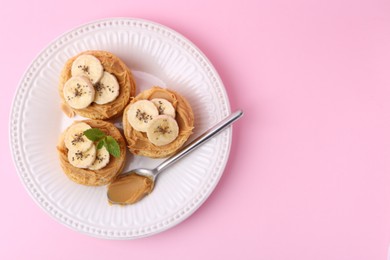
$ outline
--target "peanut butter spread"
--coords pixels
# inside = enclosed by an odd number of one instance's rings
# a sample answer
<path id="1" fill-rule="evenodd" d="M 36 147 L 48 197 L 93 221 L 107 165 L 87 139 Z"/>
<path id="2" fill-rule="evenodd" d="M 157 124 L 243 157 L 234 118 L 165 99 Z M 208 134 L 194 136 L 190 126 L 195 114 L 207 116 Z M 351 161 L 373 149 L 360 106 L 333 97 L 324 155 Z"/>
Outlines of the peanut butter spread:
<path id="1" fill-rule="evenodd" d="M 125 109 L 123 116 L 123 120 L 124 134 L 128 143 L 128 148 L 133 154 L 145 156 L 153 158 L 160 158 L 169 156 L 175 153 L 187 140 L 193 132 L 194 124 L 194 115 L 191 107 L 186 99 L 176 92 L 172 90 L 159 87 L 153 87 L 153 88 L 143 91 L 135 97 Z M 148 139 L 145 133 L 135 130 L 129 123 L 126 115 L 130 105 L 140 100 L 151 100 L 155 98 L 160 98 L 165 99 L 172 104 L 176 111 L 176 118 L 179 128 L 179 133 L 177 138 L 172 142 L 166 145 L 160 146 L 153 145 Z"/>
<path id="2" fill-rule="evenodd" d="M 108 189 L 108 197 L 110 202 L 116 204 L 123 204 L 121 205 L 133 204 L 137 202 L 150 193 L 153 189 L 154 183 L 150 178 L 136 174 L 137 173 L 130 173 L 132 174 L 120 178 L 109 184 Z"/>

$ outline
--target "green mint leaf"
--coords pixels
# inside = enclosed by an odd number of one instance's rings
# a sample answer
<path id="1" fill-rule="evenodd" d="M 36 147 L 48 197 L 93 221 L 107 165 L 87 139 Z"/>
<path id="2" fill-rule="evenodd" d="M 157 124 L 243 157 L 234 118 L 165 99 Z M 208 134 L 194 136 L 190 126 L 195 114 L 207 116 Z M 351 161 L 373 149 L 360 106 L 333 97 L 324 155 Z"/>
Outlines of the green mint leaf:
<path id="1" fill-rule="evenodd" d="M 112 137 L 110 136 L 106 136 L 104 139 L 104 145 L 108 152 L 112 155 L 117 158 L 120 156 L 120 147 L 116 140 Z"/>
<path id="2" fill-rule="evenodd" d="M 104 143 L 104 139 L 102 139 L 98 142 L 97 147 L 97 149 L 101 149 L 103 147 Z"/>
<path id="3" fill-rule="evenodd" d="M 89 140 L 94 141 L 99 141 L 103 138 L 106 137 L 106 134 L 102 131 L 100 129 L 94 128 L 92 128 L 85 131 L 84 130 L 84 134 Z"/>

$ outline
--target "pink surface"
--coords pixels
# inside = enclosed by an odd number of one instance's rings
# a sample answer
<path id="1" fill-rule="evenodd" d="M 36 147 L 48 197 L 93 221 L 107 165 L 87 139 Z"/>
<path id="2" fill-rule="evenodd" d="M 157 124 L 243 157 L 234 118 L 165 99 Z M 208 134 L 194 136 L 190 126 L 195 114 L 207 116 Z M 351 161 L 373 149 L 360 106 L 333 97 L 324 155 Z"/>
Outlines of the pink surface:
<path id="1" fill-rule="evenodd" d="M 0 259 L 162 259 L 386 259 L 390 237 L 390 1 L 311 1 L 307 0 L 245 1 L 116 1 L 68 0 L 58 4 L 53 1 L 24 1 L 16 0 L 3 2 L 0 9 L 1 59 L 2 83 L 0 99 L 1 136 L 0 143 L 2 150 L 0 163 L 2 208 L 0 215 Z M 20 79 L 33 58 L 50 42 L 62 33 L 91 20 L 115 16 L 144 18 L 169 26 L 194 42 L 211 60 L 224 82 L 231 101 L 232 110 L 242 108 L 247 114 L 235 124 L 231 156 L 224 175 L 213 194 L 193 216 L 174 228 L 152 237 L 130 241 L 113 241 L 101 240 L 80 234 L 58 223 L 37 206 L 26 192 L 16 173 L 8 146 L 8 118 L 12 99 Z"/>

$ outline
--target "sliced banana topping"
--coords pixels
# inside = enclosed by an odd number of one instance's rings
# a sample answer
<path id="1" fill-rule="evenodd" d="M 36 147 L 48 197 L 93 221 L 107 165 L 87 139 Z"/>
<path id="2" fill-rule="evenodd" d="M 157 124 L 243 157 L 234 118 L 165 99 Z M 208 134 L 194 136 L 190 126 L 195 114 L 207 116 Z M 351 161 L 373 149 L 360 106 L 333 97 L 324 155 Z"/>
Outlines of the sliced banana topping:
<path id="1" fill-rule="evenodd" d="M 159 115 L 158 109 L 157 108 L 154 104 L 154 103 L 148 100 L 140 100 L 131 105 L 127 112 L 127 118 L 132 127 L 137 131 L 146 132 L 147 129 L 150 123 L 153 119 Z"/>
<path id="2" fill-rule="evenodd" d="M 101 169 L 107 165 L 109 163 L 110 159 L 110 155 L 108 151 L 107 151 L 105 147 L 100 148 L 102 149 L 97 149 L 96 153 L 96 157 L 95 160 L 92 165 L 88 167 L 88 169 L 93 170 L 97 170 Z"/>
<path id="3" fill-rule="evenodd" d="M 84 131 L 89 129 L 91 128 L 88 124 L 81 122 L 73 125 L 66 131 L 64 139 L 65 145 L 69 150 L 78 151 L 84 152 L 91 148 L 93 144 L 93 142 L 87 138 L 84 134 Z"/>
<path id="4" fill-rule="evenodd" d="M 74 166 L 78 168 L 87 168 L 91 166 L 94 162 L 96 157 L 96 146 L 92 144 L 91 148 L 86 151 L 83 152 L 79 150 L 69 150 L 68 153 L 68 161 Z"/>
<path id="5" fill-rule="evenodd" d="M 160 115 L 168 115 L 173 117 L 174 119 L 176 114 L 175 112 L 175 109 L 172 104 L 172 103 L 165 99 L 160 98 L 156 98 L 151 100 L 155 105 L 157 108 Z"/>
<path id="6" fill-rule="evenodd" d="M 77 57 L 72 64 L 71 71 L 72 76 L 76 76 L 83 75 L 89 78 L 93 85 L 94 84 L 95 84 L 100 80 L 103 75 L 103 71 L 104 69 L 99 59 L 92 55 L 85 54 Z"/>
<path id="7" fill-rule="evenodd" d="M 88 107 L 93 101 L 95 97 L 95 90 L 89 79 L 83 76 L 74 76 L 69 79 L 65 84 L 63 90 L 64 97 L 69 106 L 76 109 L 80 109 Z"/>
<path id="8" fill-rule="evenodd" d="M 170 116 L 166 115 L 160 115 L 156 117 L 150 122 L 150 123 L 147 129 L 147 136 L 150 142 L 157 146 L 162 146 L 170 143 L 174 141 L 178 135 L 179 131 L 179 128 L 177 123 L 175 119 Z"/>
<path id="9" fill-rule="evenodd" d="M 119 84 L 115 76 L 112 74 L 108 72 L 104 71 L 103 76 L 100 80 L 100 81 L 95 84 L 95 88 L 96 92 L 94 102 L 98 104 L 105 104 L 110 102 L 116 99 L 116 98 L 119 94 Z"/>

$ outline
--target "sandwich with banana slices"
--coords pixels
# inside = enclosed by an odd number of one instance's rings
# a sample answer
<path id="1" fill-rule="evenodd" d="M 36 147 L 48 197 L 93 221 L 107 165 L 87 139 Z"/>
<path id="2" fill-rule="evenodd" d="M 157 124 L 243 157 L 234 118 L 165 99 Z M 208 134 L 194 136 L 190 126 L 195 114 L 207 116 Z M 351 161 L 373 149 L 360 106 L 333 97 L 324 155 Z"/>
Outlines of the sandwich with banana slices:
<path id="1" fill-rule="evenodd" d="M 72 117 L 77 114 L 81 116 L 93 119 L 100 119 L 102 120 L 109 119 L 121 114 L 131 98 L 135 96 L 136 86 L 133 76 L 130 70 L 120 58 L 110 52 L 97 50 L 90 50 L 78 54 L 67 61 L 60 76 L 59 91 L 62 101 L 61 108 L 67 116 Z"/>
<path id="2" fill-rule="evenodd" d="M 73 181 L 80 184 L 91 186 L 96 186 L 105 185 L 111 182 L 117 175 L 121 173 L 125 164 L 126 154 L 126 143 L 124 138 L 120 132 L 112 123 L 100 120 L 85 120 L 81 121 L 76 121 L 64 131 L 60 137 L 57 147 L 61 166 L 66 175 Z"/>
<path id="3" fill-rule="evenodd" d="M 175 91 L 169 89 L 158 87 L 154 87 L 138 94 L 125 109 L 123 115 L 123 122 L 124 134 L 127 141 L 130 152 L 134 154 L 154 158 L 161 158 L 170 156 L 180 149 L 193 132 L 194 124 L 194 115 L 191 106 L 185 98 Z"/>

